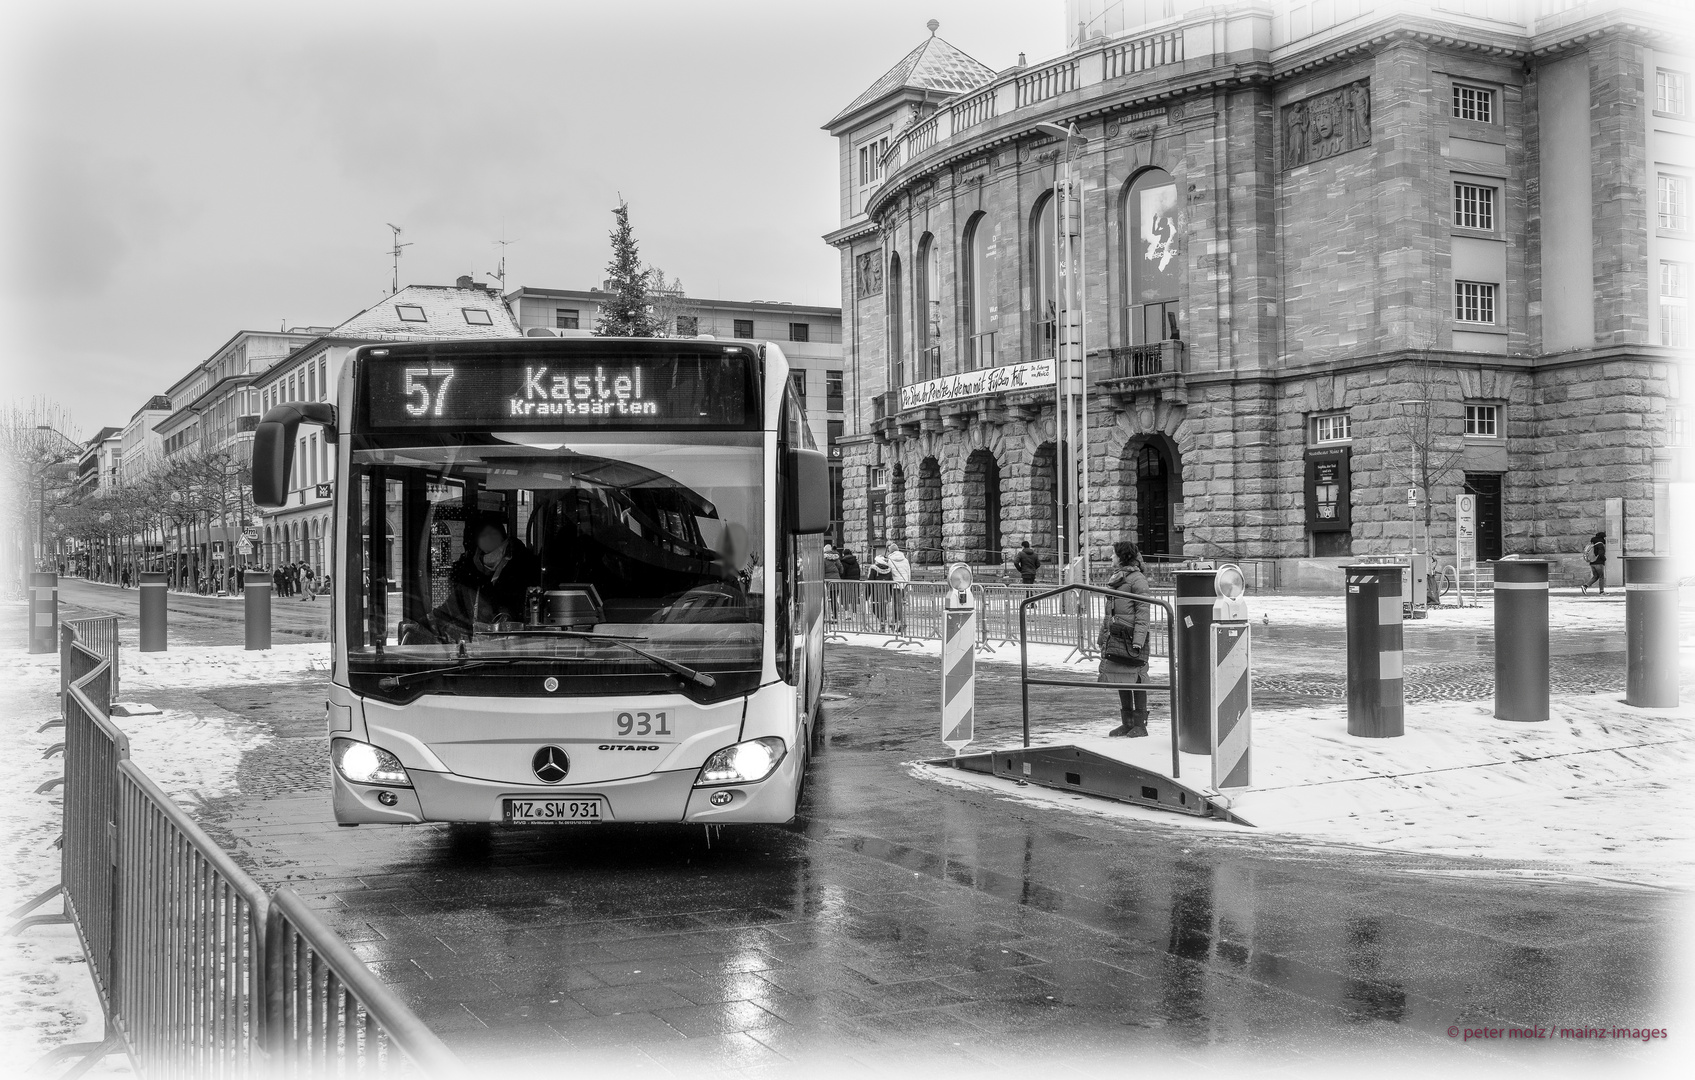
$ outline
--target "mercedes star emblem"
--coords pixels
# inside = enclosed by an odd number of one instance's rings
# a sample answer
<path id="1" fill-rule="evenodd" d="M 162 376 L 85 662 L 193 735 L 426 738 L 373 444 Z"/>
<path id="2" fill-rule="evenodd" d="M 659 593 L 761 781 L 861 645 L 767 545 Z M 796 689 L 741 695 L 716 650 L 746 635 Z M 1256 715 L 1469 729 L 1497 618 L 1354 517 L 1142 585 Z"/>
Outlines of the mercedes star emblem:
<path id="1" fill-rule="evenodd" d="M 557 678 L 553 677 L 549 677 L 544 680 L 543 686 L 545 690 L 550 693 L 558 691 L 559 683 Z"/>
<path id="2" fill-rule="evenodd" d="M 546 784 L 559 784 L 565 779 L 569 768 L 569 757 L 562 748 L 551 745 L 540 747 L 532 759 L 532 769 L 537 778 Z"/>

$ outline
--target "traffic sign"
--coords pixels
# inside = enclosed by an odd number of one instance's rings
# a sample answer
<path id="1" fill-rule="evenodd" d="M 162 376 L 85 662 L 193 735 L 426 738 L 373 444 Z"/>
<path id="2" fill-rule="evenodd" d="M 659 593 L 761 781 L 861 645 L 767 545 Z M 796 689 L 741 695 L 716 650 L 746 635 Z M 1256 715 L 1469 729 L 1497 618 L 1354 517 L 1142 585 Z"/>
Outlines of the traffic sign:
<path id="1" fill-rule="evenodd" d="M 1472 569 L 1476 562 L 1476 496 L 1469 494 L 1462 494 L 1456 497 L 1456 562 L 1459 569 Z"/>

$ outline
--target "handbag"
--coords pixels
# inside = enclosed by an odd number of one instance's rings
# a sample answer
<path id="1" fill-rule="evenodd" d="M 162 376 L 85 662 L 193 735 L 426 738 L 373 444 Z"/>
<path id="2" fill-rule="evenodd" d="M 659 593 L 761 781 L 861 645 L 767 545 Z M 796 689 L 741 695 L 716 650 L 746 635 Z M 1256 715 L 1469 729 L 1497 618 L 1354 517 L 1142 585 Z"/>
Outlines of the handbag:
<path id="1" fill-rule="evenodd" d="M 1133 639 L 1131 628 L 1117 625 L 1110 622 L 1101 629 L 1098 641 L 1102 657 L 1116 662 L 1137 665 L 1145 662 L 1142 650 Z"/>

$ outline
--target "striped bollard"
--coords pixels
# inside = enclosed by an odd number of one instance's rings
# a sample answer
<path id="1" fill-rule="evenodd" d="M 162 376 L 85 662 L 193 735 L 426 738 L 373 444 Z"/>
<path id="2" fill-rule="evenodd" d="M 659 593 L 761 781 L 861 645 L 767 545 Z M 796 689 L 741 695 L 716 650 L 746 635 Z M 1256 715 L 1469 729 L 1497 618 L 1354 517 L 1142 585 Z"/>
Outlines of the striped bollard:
<path id="1" fill-rule="evenodd" d="M 1348 711 L 1347 732 L 1352 736 L 1373 738 L 1398 737 L 1404 734 L 1404 707 L 1401 592 L 1403 567 L 1397 563 L 1345 566 L 1347 635 Z"/>
<path id="2" fill-rule="evenodd" d="M 160 572 L 141 572 L 139 578 L 139 652 L 159 652 L 167 650 L 167 574 Z"/>
<path id="3" fill-rule="evenodd" d="M 974 739 L 974 691 L 978 608 L 969 583 L 969 571 L 961 565 L 950 572 L 949 587 L 943 593 L 942 676 L 942 711 L 941 740 L 957 754 Z M 962 589 L 955 586 L 955 576 L 963 571 L 967 585 Z"/>
<path id="4" fill-rule="evenodd" d="M 58 650 L 57 574 L 53 572 L 34 572 L 30 574 L 29 597 L 29 625 L 28 652 L 32 654 L 52 653 Z"/>
<path id="5" fill-rule="evenodd" d="M 1211 628 L 1212 759 L 1212 786 L 1218 790 L 1251 786 L 1251 632 L 1246 621 L 1216 621 Z"/>

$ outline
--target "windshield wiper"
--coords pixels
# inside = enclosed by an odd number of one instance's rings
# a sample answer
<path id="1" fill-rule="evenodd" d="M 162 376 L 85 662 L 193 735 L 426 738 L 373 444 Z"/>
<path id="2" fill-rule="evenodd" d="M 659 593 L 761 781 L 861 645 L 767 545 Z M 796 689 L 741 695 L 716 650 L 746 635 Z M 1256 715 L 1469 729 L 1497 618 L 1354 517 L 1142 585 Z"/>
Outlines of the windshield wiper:
<path id="1" fill-rule="evenodd" d="M 703 687 L 713 687 L 717 682 L 712 676 L 650 652 L 633 644 L 631 639 L 615 635 L 602 634 L 586 631 L 577 631 L 554 628 L 541 628 L 510 632 L 521 635 L 536 635 L 559 636 L 609 642 L 634 652 L 658 666 L 677 674 Z M 633 640 L 648 640 L 643 637 Z"/>
<path id="2" fill-rule="evenodd" d="M 520 662 L 519 658 L 492 658 L 486 659 L 466 660 L 451 666 L 386 676 L 379 680 L 378 684 L 381 689 L 396 689 L 408 682 L 446 674 L 457 674 L 470 669 L 493 665 L 503 666 Z"/>

